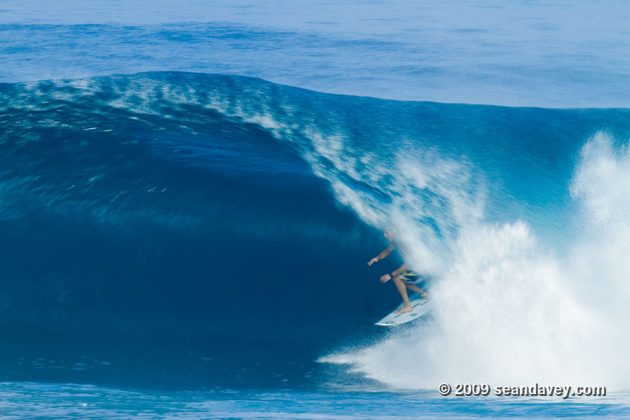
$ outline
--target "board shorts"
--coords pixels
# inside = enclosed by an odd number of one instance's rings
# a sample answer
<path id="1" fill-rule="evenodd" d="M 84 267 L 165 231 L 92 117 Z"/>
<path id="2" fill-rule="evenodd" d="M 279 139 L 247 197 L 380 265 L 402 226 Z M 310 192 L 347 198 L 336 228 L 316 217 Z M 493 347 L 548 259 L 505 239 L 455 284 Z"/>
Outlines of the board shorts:
<path id="1" fill-rule="evenodd" d="M 420 283 L 425 281 L 425 279 L 418 273 L 412 270 L 407 270 L 402 273 L 401 272 L 402 280 L 406 283 L 416 285 Z"/>

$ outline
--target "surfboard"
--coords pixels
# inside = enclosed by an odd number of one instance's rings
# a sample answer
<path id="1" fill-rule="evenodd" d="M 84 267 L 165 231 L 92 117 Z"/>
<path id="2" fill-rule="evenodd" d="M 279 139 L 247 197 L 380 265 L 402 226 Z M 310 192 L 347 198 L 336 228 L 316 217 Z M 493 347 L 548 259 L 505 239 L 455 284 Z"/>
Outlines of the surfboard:
<path id="1" fill-rule="evenodd" d="M 402 303 L 393 311 L 375 324 L 378 326 L 388 326 L 386 327 L 401 325 L 419 318 L 426 314 L 430 308 L 430 304 L 428 299 L 423 299 L 416 295 L 415 295 L 410 298 L 410 302 L 413 308 L 411 312 L 402 313 L 397 315 L 396 311 L 402 308 Z"/>

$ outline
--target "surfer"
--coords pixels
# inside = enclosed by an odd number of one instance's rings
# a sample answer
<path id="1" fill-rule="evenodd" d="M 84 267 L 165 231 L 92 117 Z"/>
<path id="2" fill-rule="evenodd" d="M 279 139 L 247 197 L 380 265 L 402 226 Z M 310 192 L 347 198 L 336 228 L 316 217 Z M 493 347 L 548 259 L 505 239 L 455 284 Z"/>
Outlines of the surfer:
<path id="1" fill-rule="evenodd" d="M 416 285 L 421 279 L 420 275 L 416 272 L 410 269 L 408 263 L 403 263 L 401 266 L 389 273 L 383 274 L 380 278 L 380 282 L 385 283 L 392 279 L 403 300 L 403 307 L 397 312 L 402 313 L 411 312 L 413 309 L 408 296 L 407 289 L 417 293 L 421 298 L 426 299 L 428 295 L 424 290 Z M 391 229 L 387 229 L 384 233 L 386 239 L 389 243 L 387 248 L 382 251 L 368 262 L 368 267 L 388 257 L 392 252 L 396 250 L 397 246 L 394 240 L 394 233 Z"/>

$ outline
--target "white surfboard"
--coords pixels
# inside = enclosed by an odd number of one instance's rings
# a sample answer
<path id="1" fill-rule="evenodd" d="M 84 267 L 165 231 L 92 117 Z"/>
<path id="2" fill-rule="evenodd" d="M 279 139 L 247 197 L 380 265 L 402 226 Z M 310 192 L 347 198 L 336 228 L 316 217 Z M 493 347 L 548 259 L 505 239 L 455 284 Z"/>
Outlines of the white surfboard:
<path id="1" fill-rule="evenodd" d="M 410 300 L 413 310 L 410 312 L 399 314 L 395 313 L 402 307 L 402 303 L 393 311 L 374 325 L 379 326 L 397 326 L 417 319 L 426 314 L 430 308 L 430 304 L 428 299 L 423 299 L 416 295 L 414 295 Z"/>

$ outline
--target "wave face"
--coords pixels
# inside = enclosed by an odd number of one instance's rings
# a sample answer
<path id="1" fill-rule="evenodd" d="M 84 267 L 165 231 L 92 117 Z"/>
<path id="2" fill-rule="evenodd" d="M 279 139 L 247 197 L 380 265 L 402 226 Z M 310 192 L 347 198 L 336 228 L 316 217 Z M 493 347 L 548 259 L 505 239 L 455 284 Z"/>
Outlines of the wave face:
<path id="1" fill-rule="evenodd" d="M 0 181 L 1 319 L 4 348 L 1 359 L 5 379 L 57 379 L 83 381 L 123 381 L 164 386 L 200 384 L 297 386 L 317 381 L 315 360 L 350 365 L 350 370 L 394 388 L 432 388 L 441 381 L 495 381 L 589 380 L 624 387 L 630 367 L 623 357 L 630 348 L 624 330 L 630 291 L 624 281 L 630 269 L 625 261 L 630 197 L 627 190 L 630 158 L 622 142 L 630 132 L 630 110 L 559 110 L 391 101 L 317 93 L 243 77 L 167 72 L 63 81 L 0 85 L 2 167 Z M 434 316 L 398 333 L 372 329 L 371 323 L 398 302 L 394 290 L 375 281 L 396 264 L 370 269 L 364 263 L 383 246 L 380 229 L 392 227 L 407 250 L 405 257 L 418 270 L 433 276 Z"/>

